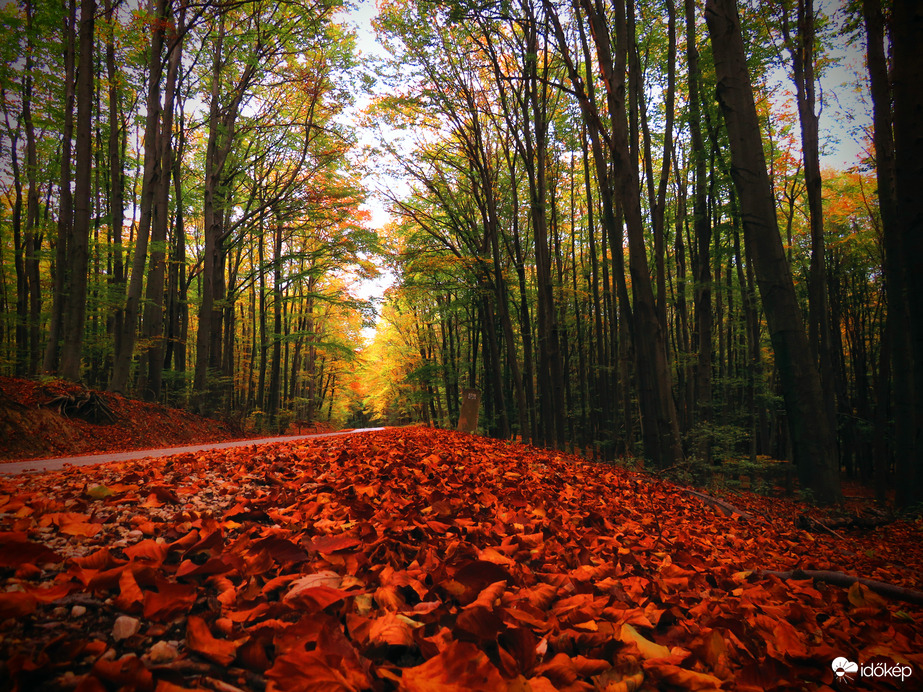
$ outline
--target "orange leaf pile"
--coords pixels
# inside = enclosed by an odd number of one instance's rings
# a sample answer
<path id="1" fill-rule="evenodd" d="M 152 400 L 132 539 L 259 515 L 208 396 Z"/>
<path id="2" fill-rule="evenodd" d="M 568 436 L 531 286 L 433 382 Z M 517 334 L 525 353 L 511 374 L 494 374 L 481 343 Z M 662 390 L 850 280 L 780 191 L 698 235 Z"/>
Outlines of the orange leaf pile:
<path id="1" fill-rule="evenodd" d="M 293 443 L 196 453 L 0 480 L 0 682 L 0 689 L 182 689 L 471 691 L 785 689 L 830 687 L 834 682 L 834 658 L 912 666 L 916 680 L 923 678 L 921 608 L 891 601 L 858 584 L 849 589 L 762 575 L 758 570 L 845 569 L 871 563 L 853 553 L 856 547 L 797 529 L 776 506 L 749 505 L 750 520 L 721 514 L 671 484 L 570 456 L 446 431 L 410 428 Z M 879 560 L 869 576 L 917 588 L 919 575 Z"/>

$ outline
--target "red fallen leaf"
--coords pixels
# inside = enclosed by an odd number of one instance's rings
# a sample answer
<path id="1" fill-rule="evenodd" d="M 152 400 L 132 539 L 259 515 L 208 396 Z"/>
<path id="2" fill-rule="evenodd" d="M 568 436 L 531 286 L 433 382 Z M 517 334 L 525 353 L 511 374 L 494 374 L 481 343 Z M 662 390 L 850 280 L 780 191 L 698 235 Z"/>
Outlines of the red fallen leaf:
<path id="1" fill-rule="evenodd" d="M 221 665 L 227 666 L 234 660 L 239 644 L 231 641 L 215 639 L 212 634 L 205 620 L 197 616 L 190 616 L 187 621 L 186 642 L 190 649 Z"/>
<path id="2" fill-rule="evenodd" d="M 709 674 L 685 669 L 673 664 L 657 661 L 647 661 L 643 664 L 645 670 L 653 675 L 661 682 L 676 686 L 686 690 L 712 690 L 721 688 L 723 682 L 718 678 Z"/>
<path id="3" fill-rule="evenodd" d="M 106 686 L 97 678 L 92 675 L 85 675 L 74 689 L 74 692 L 107 692 Z"/>
<path id="4" fill-rule="evenodd" d="M 119 579 L 120 595 L 114 599 L 114 603 L 117 607 L 126 612 L 132 612 L 136 610 L 136 606 L 143 602 L 144 595 L 134 576 L 133 572 L 129 569 L 124 569 Z"/>
<path id="5" fill-rule="evenodd" d="M 217 548 L 222 548 L 224 540 L 222 530 L 214 530 L 201 537 L 198 541 L 194 542 L 183 554 L 183 558 L 203 552 L 207 552 L 211 555 L 215 553 Z M 185 537 L 182 539 L 185 543 Z"/>
<path id="6" fill-rule="evenodd" d="M 535 667 L 535 673 L 542 676 L 547 676 L 556 687 L 566 687 L 574 683 L 577 679 L 577 671 L 573 662 L 570 657 L 563 653 L 558 653 L 550 660 Z"/>
<path id="7" fill-rule="evenodd" d="M 177 685 L 163 679 L 159 679 L 154 692 L 194 692 L 202 688 L 189 688 Z"/>
<path id="8" fill-rule="evenodd" d="M 547 610 L 551 605 L 558 591 L 558 587 L 552 584 L 542 583 L 530 589 L 523 589 L 522 593 L 527 596 L 529 603 L 536 608 L 543 610 Z"/>
<path id="9" fill-rule="evenodd" d="M 321 536 L 310 539 L 306 539 L 304 543 L 308 550 L 324 554 L 330 554 L 336 552 L 350 549 L 360 545 L 361 541 L 354 536 L 338 535 L 340 536 Z"/>
<path id="10" fill-rule="evenodd" d="M 510 627 L 498 635 L 498 642 L 510 655 L 518 667 L 519 672 L 525 675 L 531 675 L 534 669 L 537 660 L 536 647 L 538 643 L 538 639 L 530 628 Z"/>
<path id="11" fill-rule="evenodd" d="M 36 598 L 39 603 L 51 603 L 70 594 L 77 586 L 70 583 L 61 583 L 52 586 L 44 587 L 39 587 L 27 590 L 29 594 Z"/>
<path id="12" fill-rule="evenodd" d="M 322 652 L 293 649 L 275 658 L 274 666 L 265 672 L 268 683 L 265 692 L 359 692 L 372 686 L 371 681 L 366 673 L 353 661 L 347 658 L 335 659 L 329 662 Z"/>
<path id="13" fill-rule="evenodd" d="M 495 563 L 482 560 L 476 560 L 467 563 L 455 572 L 452 581 L 459 583 L 466 589 L 466 595 L 457 594 L 463 601 L 470 603 L 485 588 L 497 582 L 506 581 L 509 585 L 516 582 L 506 569 Z"/>
<path id="14" fill-rule="evenodd" d="M 166 544 L 158 543 L 152 539 L 146 539 L 124 549 L 125 553 L 131 560 L 146 561 L 155 565 L 160 565 L 166 557 L 168 550 Z"/>
<path id="15" fill-rule="evenodd" d="M 18 592 L 0 592 L 0 620 L 4 620 L 8 618 L 19 618 L 28 615 L 34 611 L 37 605 L 38 601 L 35 596 L 27 592 L 22 591 Z"/>
<path id="16" fill-rule="evenodd" d="M 198 529 L 192 529 L 179 538 L 167 545 L 169 551 L 181 550 L 185 551 L 200 541 L 200 535 Z"/>
<path id="17" fill-rule="evenodd" d="M 255 542 L 251 549 L 253 551 L 266 550 L 275 561 L 284 566 L 302 563 L 308 559 L 308 556 L 304 549 L 289 540 L 275 536 L 271 536 Z"/>
<path id="18" fill-rule="evenodd" d="M 64 557 L 43 545 L 29 541 L 28 536 L 25 532 L 15 531 L 11 532 L 0 532 L 0 567 L 16 567 L 23 564 L 41 565 L 47 563 L 58 563 L 63 561 Z"/>
<path id="19" fill-rule="evenodd" d="M 63 523 L 59 529 L 60 533 L 65 535 L 91 537 L 99 533 L 103 529 L 102 524 L 91 522 L 75 522 Z"/>
<path id="20" fill-rule="evenodd" d="M 240 645 L 237 651 L 237 660 L 241 666 L 250 670 L 260 673 L 264 672 L 271 667 L 272 663 L 266 653 L 265 645 L 255 637 L 250 637 Z"/>
<path id="21" fill-rule="evenodd" d="M 98 572 L 94 570 L 78 570 L 75 575 L 85 583 L 87 590 L 92 591 L 108 590 L 114 588 L 118 583 L 122 573 L 125 569 L 127 565 L 123 564 L 103 571 Z"/>
<path id="22" fill-rule="evenodd" d="M 192 576 L 206 576 L 224 574 L 232 570 L 234 566 L 227 564 L 221 557 L 211 557 L 204 563 L 200 565 L 190 560 L 184 560 L 179 566 L 175 574 L 177 578 Z"/>
<path id="23" fill-rule="evenodd" d="M 86 514 L 74 512 L 50 512 L 43 515 L 38 522 L 40 527 L 45 527 L 53 525 L 59 528 L 67 524 L 74 523 L 81 523 L 89 521 L 90 516 Z"/>
<path id="24" fill-rule="evenodd" d="M 306 609 L 310 612 L 314 612 L 319 611 L 337 602 L 356 595 L 356 592 L 350 592 L 331 588 L 327 586 L 321 585 L 298 590 L 293 596 L 287 596 L 284 600 L 291 607 L 302 609 Z"/>
<path id="25" fill-rule="evenodd" d="M 772 637 L 767 637 L 767 655 L 780 660 L 784 660 L 788 658 L 796 658 L 803 659 L 810 658 L 810 653 L 800 634 L 791 623 L 784 620 L 778 620 L 772 630 Z"/>
<path id="26" fill-rule="evenodd" d="M 508 687 L 497 669 L 480 649 L 468 642 L 452 641 L 441 653 L 418 666 L 405 669 L 402 676 L 402 688 L 408 692 L 469 692 L 473 690 L 504 690 Z"/>
<path id="27" fill-rule="evenodd" d="M 118 560 L 112 556 L 108 547 L 103 547 L 86 556 L 81 557 L 69 558 L 68 563 L 84 569 L 104 570 L 109 569 L 119 564 L 124 564 L 124 560 Z"/>
<path id="28" fill-rule="evenodd" d="M 179 504 L 182 502 L 179 498 L 173 491 L 166 487 L 161 485 L 154 485 L 152 486 L 148 486 L 148 490 L 157 497 L 157 499 L 164 503 L 171 504 Z"/>
<path id="29" fill-rule="evenodd" d="M 503 622 L 495 612 L 482 606 L 467 607 L 459 613 L 456 622 L 456 627 L 480 640 L 493 641 L 503 626 Z"/>
<path id="30" fill-rule="evenodd" d="M 145 618 L 160 622 L 168 622 L 178 615 L 188 610 L 195 603 L 197 592 L 195 585 L 177 584 L 161 580 L 156 583 L 157 591 L 144 591 L 143 608 L 143 614 Z"/>
<path id="31" fill-rule="evenodd" d="M 92 674 L 104 681 L 111 683 L 120 688 L 129 686 L 140 692 L 152 691 L 154 687 L 152 675 L 137 656 L 129 654 L 116 661 L 100 659 L 93 665 Z"/>
<path id="32" fill-rule="evenodd" d="M 14 573 L 14 577 L 21 580 L 31 580 L 39 578 L 42 573 L 42 570 L 36 566 L 31 564 L 24 564 L 17 567 Z"/>
<path id="33" fill-rule="evenodd" d="M 370 625 L 368 633 L 368 640 L 372 643 L 381 643 L 396 646 L 414 646 L 413 630 L 405 617 L 392 613 L 388 613 L 383 616 L 375 619 Z"/>

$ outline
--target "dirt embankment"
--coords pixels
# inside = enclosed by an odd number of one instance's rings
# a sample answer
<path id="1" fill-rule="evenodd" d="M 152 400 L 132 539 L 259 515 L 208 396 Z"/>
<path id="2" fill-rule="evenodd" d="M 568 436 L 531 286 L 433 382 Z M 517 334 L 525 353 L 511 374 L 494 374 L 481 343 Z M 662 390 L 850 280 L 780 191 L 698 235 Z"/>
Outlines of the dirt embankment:
<path id="1" fill-rule="evenodd" d="M 131 399 L 111 393 L 88 390 L 80 385 L 59 380 L 40 382 L 0 376 L 0 462 L 4 461 L 78 455 L 86 453 L 122 451 L 198 443 L 224 441 L 248 437 L 245 432 L 225 422 L 201 417 L 182 410 L 169 408 L 162 405 Z"/>

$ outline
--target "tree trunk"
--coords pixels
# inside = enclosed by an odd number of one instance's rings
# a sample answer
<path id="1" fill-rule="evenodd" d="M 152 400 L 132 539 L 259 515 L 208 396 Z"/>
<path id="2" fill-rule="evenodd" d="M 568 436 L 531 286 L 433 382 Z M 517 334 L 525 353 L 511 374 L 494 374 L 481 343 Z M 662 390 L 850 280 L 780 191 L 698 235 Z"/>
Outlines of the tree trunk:
<path id="1" fill-rule="evenodd" d="M 792 278 L 779 233 L 774 202 L 764 156 L 753 92 L 748 72 L 736 4 L 733 0 L 707 0 L 706 15 L 716 65 L 718 98 L 729 133 L 732 167 L 732 178 L 739 197 L 746 243 L 750 248 L 782 386 L 794 456 L 802 485 L 813 490 L 818 501 L 825 503 L 839 502 L 842 498 L 838 475 L 835 438 L 826 415 L 820 377 L 811 357 Z"/>
<path id="2" fill-rule="evenodd" d="M 902 266 L 904 280 L 898 284 L 897 291 L 903 290 L 905 296 L 897 298 L 897 308 L 907 305 L 910 372 L 894 369 L 897 380 L 905 378 L 911 382 L 910 391 L 900 392 L 909 400 L 896 402 L 899 406 L 909 408 L 909 414 L 901 414 L 909 424 L 907 433 L 913 437 L 907 440 L 910 455 L 897 455 L 896 477 L 898 481 L 896 501 L 900 507 L 911 507 L 923 502 L 923 274 L 918 266 L 923 253 L 923 196 L 923 139 L 920 135 L 920 117 L 923 112 L 923 51 L 923 8 L 912 2 L 894 2 L 893 7 L 892 45 L 893 55 L 893 108 L 896 196 L 897 207 L 894 228 L 898 236 L 893 244 L 886 240 L 886 248 L 891 245 L 900 252 L 897 257 Z"/>
<path id="3" fill-rule="evenodd" d="M 113 392 L 126 393 L 137 334 L 137 323 L 141 305 L 142 290 L 155 204 L 155 199 L 163 174 L 161 167 L 158 130 L 161 112 L 161 102 L 162 53 L 164 34 L 165 15 L 169 0 L 157 0 L 151 35 L 144 135 L 144 169 L 140 202 L 140 216 L 132 264 L 132 269 L 125 301 L 124 320 L 108 389 Z"/>
<path id="4" fill-rule="evenodd" d="M 79 39 L 79 61 L 77 71 L 76 102 L 76 133 L 74 207 L 72 242 L 69 247 L 68 300 L 64 315 L 63 346 L 59 373 L 63 378 L 75 381 L 80 379 L 87 290 L 88 249 L 91 207 L 92 154 L 93 64 L 94 34 L 96 5 L 95 0 L 81 0 Z"/>
<path id="5" fill-rule="evenodd" d="M 174 28 L 169 39 L 169 60 L 165 86 L 161 128 L 157 150 L 160 157 L 160 175 L 154 192 L 151 237 L 151 248 L 142 327 L 142 336 L 149 350 L 142 356 L 142 371 L 138 389 L 146 400 L 155 401 L 160 398 L 164 363 L 164 314 L 163 310 L 166 267 L 167 232 L 169 224 L 169 196 L 174 153 L 172 143 L 175 99 L 182 53 L 182 41 Z M 177 25 L 182 32 L 185 17 L 185 10 L 181 9 Z"/>
<path id="6" fill-rule="evenodd" d="M 628 44 L 628 18 L 624 0 L 615 0 L 615 60 L 610 50 L 610 37 L 601 3 L 591 4 L 592 0 L 582 0 L 581 4 L 590 22 L 612 119 L 611 153 L 615 172 L 615 181 L 626 224 L 629 249 L 629 271 L 632 283 L 634 349 L 637 367 L 637 379 L 645 454 L 657 467 L 665 467 L 682 460 L 683 455 L 672 389 L 671 375 L 667 358 L 665 334 L 657 314 L 647 258 L 640 194 L 640 183 L 636 157 L 631 156 L 628 116 L 624 94 Z"/>
<path id="7" fill-rule="evenodd" d="M 63 331 L 64 307 L 68 300 L 66 292 L 70 282 L 68 277 L 73 215 L 73 201 L 71 187 L 71 167 L 75 96 L 75 58 L 76 0 L 69 0 L 63 26 L 64 60 L 64 87 L 65 91 L 60 169 L 59 206 L 55 252 L 54 290 L 48 337 L 43 360 L 43 372 L 50 374 L 58 371 L 60 350 L 59 343 Z"/>
<path id="8" fill-rule="evenodd" d="M 836 433 L 836 405 L 832 342 L 830 328 L 825 251 L 821 169 L 819 157 L 819 120 L 816 112 L 815 47 L 815 28 L 813 0 L 797 0 L 797 34 L 793 39 L 790 33 L 787 8 L 783 8 L 782 27 L 792 60 L 801 135 L 805 182 L 808 204 L 811 241 L 811 253 L 809 277 L 809 338 L 814 357 L 819 366 L 826 410 L 832 430 Z"/>

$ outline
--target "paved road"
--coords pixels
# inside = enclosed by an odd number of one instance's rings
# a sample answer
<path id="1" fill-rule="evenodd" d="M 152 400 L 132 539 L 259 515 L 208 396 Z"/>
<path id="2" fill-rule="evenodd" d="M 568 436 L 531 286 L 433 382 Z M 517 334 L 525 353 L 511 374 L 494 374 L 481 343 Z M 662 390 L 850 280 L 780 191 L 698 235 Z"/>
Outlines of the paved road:
<path id="1" fill-rule="evenodd" d="M 65 465 L 85 466 L 103 463 L 135 459 L 160 457 L 203 450 L 224 449 L 281 442 L 302 440 L 354 434 L 379 430 L 384 428 L 365 428 L 340 432 L 264 438 L 217 443 L 209 443 L 178 447 L 91 455 L 22 461 L 18 462 L 0 463 L 0 474 L 9 475 L 61 470 Z"/>

